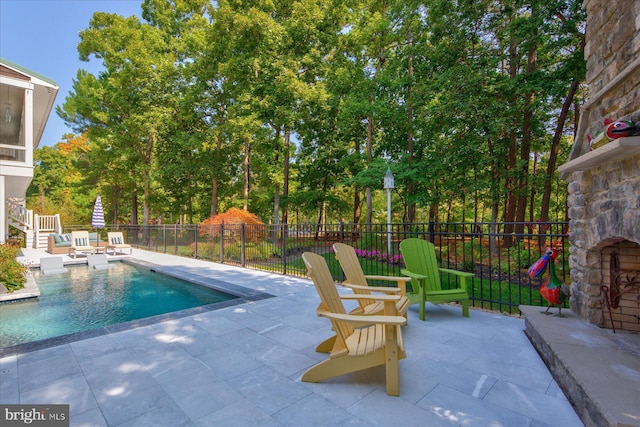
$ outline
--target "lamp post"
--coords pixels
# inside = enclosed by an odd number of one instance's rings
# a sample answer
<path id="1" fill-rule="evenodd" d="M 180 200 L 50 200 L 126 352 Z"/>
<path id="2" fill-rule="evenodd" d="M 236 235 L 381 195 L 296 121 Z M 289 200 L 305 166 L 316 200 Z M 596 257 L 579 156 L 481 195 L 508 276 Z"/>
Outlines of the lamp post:
<path id="1" fill-rule="evenodd" d="M 389 166 L 384 179 L 384 189 L 387 190 L 387 252 L 390 256 L 391 252 L 391 192 L 394 188 L 394 177 Z"/>

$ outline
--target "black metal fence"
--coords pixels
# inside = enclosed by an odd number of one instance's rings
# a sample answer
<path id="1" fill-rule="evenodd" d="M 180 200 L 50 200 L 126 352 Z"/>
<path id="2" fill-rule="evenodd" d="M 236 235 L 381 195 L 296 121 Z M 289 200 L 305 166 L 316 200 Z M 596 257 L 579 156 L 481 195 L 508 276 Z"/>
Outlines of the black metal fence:
<path id="1" fill-rule="evenodd" d="M 565 283 L 569 283 L 568 255 L 568 224 L 564 222 L 534 223 L 464 223 L 382 224 L 327 224 L 320 226 L 310 224 L 266 225 L 227 224 L 203 226 L 199 225 L 128 225 L 108 226 L 103 232 L 116 229 L 123 232 L 126 241 L 138 248 L 291 275 L 305 277 L 306 273 L 301 257 L 302 252 L 310 251 L 324 255 L 336 280 L 344 279 L 332 250 L 333 242 L 343 242 L 356 247 L 366 274 L 399 275 L 403 265 L 398 245 L 402 240 L 409 237 L 423 238 L 434 243 L 441 267 L 474 272 L 475 276 L 470 294 L 474 306 L 511 313 L 518 313 L 517 305 L 544 305 L 538 292 L 542 279 L 531 279 L 527 274 L 527 268 L 543 254 L 547 247 L 552 246 L 560 250 L 560 255 L 556 261 L 556 273 Z M 443 279 L 443 286 L 456 286 L 448 281 Z"/>

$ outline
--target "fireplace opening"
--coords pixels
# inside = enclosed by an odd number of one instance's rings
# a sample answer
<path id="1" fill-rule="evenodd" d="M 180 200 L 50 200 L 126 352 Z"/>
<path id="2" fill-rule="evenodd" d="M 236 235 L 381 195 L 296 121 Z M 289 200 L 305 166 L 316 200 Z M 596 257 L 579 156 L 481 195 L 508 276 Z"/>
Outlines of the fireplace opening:
<path id="1" fill-rule="evenodd" d="M 622 330 L 640 332 L 640 244 L 626 240 L 604 247 L 601 252 L 602 268 L 602 284 L 600 288 L 601 292 L 603 316 L 603 327 L 615 330 Z"/>

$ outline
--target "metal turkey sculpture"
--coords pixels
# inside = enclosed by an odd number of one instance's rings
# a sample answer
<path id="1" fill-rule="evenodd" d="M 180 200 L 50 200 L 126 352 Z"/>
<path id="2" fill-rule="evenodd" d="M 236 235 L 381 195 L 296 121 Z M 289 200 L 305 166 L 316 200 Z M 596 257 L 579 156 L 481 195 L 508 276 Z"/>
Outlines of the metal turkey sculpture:
<path id="1" fill-rule="evenodd" d="M 528 272 L 529 276 L 533 278 L 542 276 L 548 268 L 549 272 L 545 280 L 540 289 L 541 296 L 547 301 L 548 305 L 547 309 L 543 314 L 550 314 L 549 309 L 553 306 L 558 306 L 559 310 L 559 316 L 562 316 L 561 311 L 563 303 L 569 298 L 570 294 L 569 287 L 558 278 L 555 273 L 555 260 L 558 255 L 558 250 L 550 247 L 543 256 L 529 267 Z"/>

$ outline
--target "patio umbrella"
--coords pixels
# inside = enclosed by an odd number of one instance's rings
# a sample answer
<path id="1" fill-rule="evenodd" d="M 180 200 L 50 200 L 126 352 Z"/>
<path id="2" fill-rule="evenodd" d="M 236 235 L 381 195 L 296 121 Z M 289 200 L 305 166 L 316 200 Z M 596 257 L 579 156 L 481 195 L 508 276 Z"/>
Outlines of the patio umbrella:
<path id="1" fill-rule="evenodd" d="M 99 229 L 104 228 L 105 224 L 103 209 L 101 200 L 101 196 L 97 196 L 93 211 L 92 218 L 92 227 Z M 99 240 L 99 233 L 98 235 L 98 242 Z"/>

